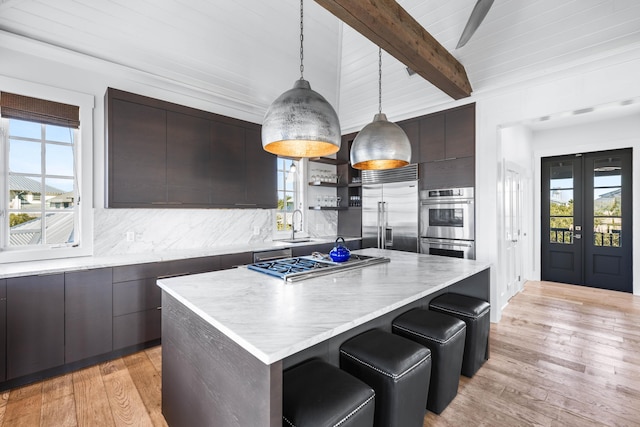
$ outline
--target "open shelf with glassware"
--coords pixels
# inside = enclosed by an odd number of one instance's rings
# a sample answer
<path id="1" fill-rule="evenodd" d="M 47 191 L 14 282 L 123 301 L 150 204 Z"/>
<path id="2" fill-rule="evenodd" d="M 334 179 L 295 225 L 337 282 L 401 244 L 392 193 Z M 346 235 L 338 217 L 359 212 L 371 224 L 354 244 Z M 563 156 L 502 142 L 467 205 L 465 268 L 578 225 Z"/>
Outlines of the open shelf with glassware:
<path id="1" fill-rule="evenodd" d="M 309 158 L 309 161 L 326 164 L 335 165 L 343 164 L 344 162 L 341 160 L 335 158 L 321 157 L 311 157 L 313 158 Z"/>
<path id="2" fill-rule="evenodd" d="M 349 208 L 345 206 L 309 206 L 309 210 L 330 210 L 335 211 L 342 210 L 346 210 Z"/>
<path id="3" fill-rule="evenodd" d="M 347 185 L 341 183 L 331 182 L 314 181 L 310 181 L 308 184 L 309 186 L 326 187 L 331 187 L 335 188 L 344 187 Z"/>

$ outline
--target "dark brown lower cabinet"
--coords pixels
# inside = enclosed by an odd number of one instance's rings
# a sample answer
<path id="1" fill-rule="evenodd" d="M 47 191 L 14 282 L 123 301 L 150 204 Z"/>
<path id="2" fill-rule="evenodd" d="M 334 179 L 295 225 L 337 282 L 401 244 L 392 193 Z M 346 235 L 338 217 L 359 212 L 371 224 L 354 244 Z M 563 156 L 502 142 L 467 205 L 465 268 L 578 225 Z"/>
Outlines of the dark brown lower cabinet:
<path id="1" fill-rule="evenodd" d="M 54 275 L 20 277 L 7 279 L 7 359 L 6 363 L 8 380 L 63 365 L 64 361 L 64 274 L 52 274 Z"/>
<path id="2" fill-rule="evenodd" d="M 244 253 L 229 254 L 219 255 L 220 263 L 219 269 L 223 270 L 233 268 L 242 265 L 252 264 L 253 260 L 253 252 L 242 252 Z"/>
<path id="3" fill-rule="evenodd" d="M 223 255 L 77 271 L 48 275 L 0 279 L 0 389 L 11 388 L 31 382 L 42 376 L 32 374 L 54 375 L 67 371 L 70 364 L 75 369 L 114 357 L 119 357 L 123 352 L 134 351 L 161 339 L 161 291 L 156 283 L 158 277 L 200 273 L 249 264 L 253 261 L 253 252 Z"/>
<path id="4" fill-rule="evenodd" d="M 335 243 L 324 243 L 320 244 L 312 245 L 294 246 L 292 249 L 292 256 L 303 256 L 310 255 L 314 252 L 319 252 L 324 254 L 328 254 L 335 246 Z M 350 241 L 345 244 L 349 249 L 359 249 L 355 243 L 355 241 Z"/>
<path id="5" fill-rule="evenodd" d="M 112 352 L 112 268 L 91 270 L 65 273 L 65 364 Z"/>
<path id="6" fill-rule="evenodd" d="M 158 307 L 142 311 L 127 314 L 119 316 L 113 318 L 113 349 L 116 350 L 145 343 L 157 339 L 161 338 L 161 310 L 158 303 Z"/>
<path id="7" fill-rule="evenodd" d="M 6 381 L 6 311 L 7 307 L 6 300 L 6 280 L 0 280 L 0 382 Z"/>
<path id="8" fill-rule="evenodd" d="M 119 267 L 114 267 L 113 272 L 114 281 L 113 286 L 113 306 L 112 310 L 113 322 L 113 349 L 118 350 L 161 338 L 160 318 L 161 292 L 156 283 L 158 277 L 162 276 L 171 266 L 164 263 L 150 263 Z M 119 282 L 117 280 L 126 278 L 131 280 Z"/>

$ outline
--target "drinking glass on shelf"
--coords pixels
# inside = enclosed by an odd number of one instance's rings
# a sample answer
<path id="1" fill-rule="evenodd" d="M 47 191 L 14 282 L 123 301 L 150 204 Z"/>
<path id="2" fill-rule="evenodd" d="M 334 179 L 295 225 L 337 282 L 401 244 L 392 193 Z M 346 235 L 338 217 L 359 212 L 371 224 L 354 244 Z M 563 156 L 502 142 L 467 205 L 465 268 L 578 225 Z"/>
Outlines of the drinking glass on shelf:
<path id="1" fill-rule="evenodd" d="M 336 199 L 336 207 L 340 207 L 340 205 L 342 198 L 339 196 L 337 196 Z"/>
<path id="2" fill-rule="evenodd" d="M 323 201 L 324 199 L 323 206 L 328 207 L 329 205 L 329 196 L 326 196 L 325 194 Z"/>
<path id="3" fill-rule="evenodd" d="M 318 208 L 321 207 L 322 203 L 322 196 L 318 195 L 316 199 L 316 205 Z"/>

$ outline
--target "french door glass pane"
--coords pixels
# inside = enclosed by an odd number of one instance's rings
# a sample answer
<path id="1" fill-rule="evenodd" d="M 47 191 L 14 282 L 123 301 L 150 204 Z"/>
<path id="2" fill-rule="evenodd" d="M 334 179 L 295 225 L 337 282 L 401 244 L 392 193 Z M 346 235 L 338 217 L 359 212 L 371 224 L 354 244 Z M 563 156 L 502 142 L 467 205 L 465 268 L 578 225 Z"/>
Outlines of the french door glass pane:
<path id="1" fill-rule="evenodd" d="M 594 203 L 594 215 L 593 219 L 594 229 L 594 245 L 598 246 L 621 247 L 622 243 L 621 239 L 622 221 L 621 214 L 622 200 L 621 159 L 614 157 L 608 158 L 596 159 L 594 162 L 594 186 L 593 191 Z"/>
<path id="2" fill-rule="evenodd" d="M 549 238 L 551 243 L 568 244 L 573 244 L 574 214 L 574 180 L 573 164 L 564 162 L 558 162 L 550 166 L 550 193 L 549 197 L 550 203 L 549 221 L 550 227 L 550 233 Z"/>

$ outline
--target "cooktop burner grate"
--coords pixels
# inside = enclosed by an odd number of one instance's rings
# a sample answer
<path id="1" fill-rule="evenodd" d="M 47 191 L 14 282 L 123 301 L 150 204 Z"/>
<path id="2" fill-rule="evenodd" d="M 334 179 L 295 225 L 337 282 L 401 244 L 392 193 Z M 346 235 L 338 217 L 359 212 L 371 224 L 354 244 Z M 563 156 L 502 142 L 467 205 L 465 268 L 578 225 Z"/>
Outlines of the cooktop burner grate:
<path id="1" fill-rule="evenodd" d="M 260 262 L 248 265 L 249 269 L 284 279 L 288 281 L 299 280 L 305 277 L 328 274 L 332 272 L 361 267 L 389 261 L 388 258 L 375 257 L 362 255 L 352 254 L 351 258 L 347 261 L 342 263 L 338 263 L 325 259 L 321 259 L 311 256 L 298 257 L 265 261 Z"/>

